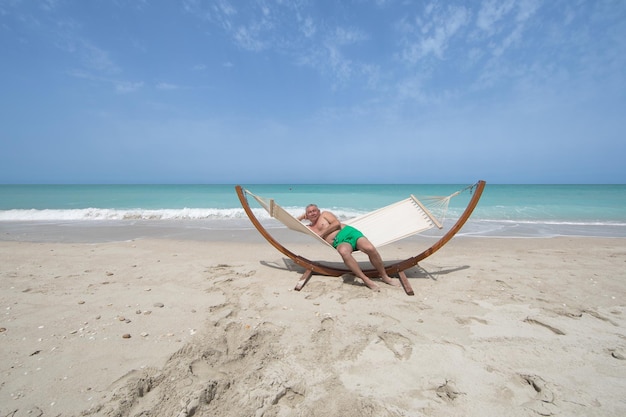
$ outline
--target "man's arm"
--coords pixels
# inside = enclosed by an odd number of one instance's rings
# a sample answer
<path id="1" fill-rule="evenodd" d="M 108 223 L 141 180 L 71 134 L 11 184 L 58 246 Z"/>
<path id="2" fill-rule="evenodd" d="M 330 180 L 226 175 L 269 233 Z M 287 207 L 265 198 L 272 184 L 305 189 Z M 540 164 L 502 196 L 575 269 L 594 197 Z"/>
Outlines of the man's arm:
<path id="1" fill-rule="evenodd" d="M 318 231 L 318 233 L 321 237 L 325 239 L 328 235 L 337 230 L 341 229 L 341 224 L 335 215 L 329 212 L 323 212 L 320 216 L 328 222 L 327 226 Z"/>

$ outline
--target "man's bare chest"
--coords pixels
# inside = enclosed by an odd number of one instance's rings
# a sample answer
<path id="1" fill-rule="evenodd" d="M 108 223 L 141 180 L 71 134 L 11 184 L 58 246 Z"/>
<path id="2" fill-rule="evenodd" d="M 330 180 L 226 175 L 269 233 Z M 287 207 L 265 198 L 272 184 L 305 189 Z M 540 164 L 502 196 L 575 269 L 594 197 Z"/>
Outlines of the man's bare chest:
<path id="1" fill-rule="evenodd" d="M 322 219 L 324 218 L 320 219 L 314 224 L 316 225 L 312 225 L 311 228 L 312 229 L 317 232 L 321 232 L 322 231 L 329 226 L 330 223 L 324 219 Z"/>

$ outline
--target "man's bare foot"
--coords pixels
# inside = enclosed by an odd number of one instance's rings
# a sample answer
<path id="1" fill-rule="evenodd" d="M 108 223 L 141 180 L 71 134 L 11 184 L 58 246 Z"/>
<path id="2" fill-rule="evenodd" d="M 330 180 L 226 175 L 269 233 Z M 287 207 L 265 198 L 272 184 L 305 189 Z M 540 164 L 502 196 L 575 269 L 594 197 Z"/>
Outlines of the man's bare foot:
<path id="1" fill-rule="evenodd" d="M 367 287 L 374 291 L 375 291 L 379 292 L 380 290 L 379 286 L 375 283 L 369 279 L 362 279 L 362 280 Z"/>
<path id="2" fill-rule="evenodd" d="M 389 285 L 400 287 L 400 283 L 399 280 L 395 278 L 391 278 L 387 276 L 388 277 L 382 277 L 382 281 Z"/>

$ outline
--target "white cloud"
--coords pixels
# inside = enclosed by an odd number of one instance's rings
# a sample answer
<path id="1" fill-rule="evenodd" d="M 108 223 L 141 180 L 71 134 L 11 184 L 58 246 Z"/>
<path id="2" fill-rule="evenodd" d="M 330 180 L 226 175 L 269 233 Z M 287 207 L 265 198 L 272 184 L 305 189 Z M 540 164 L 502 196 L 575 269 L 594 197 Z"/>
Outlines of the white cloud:
<path id="1" fill-rule="evenodd" d="M 491 35 L 499 31 L 498 24 L 514 7 L 514 1 L 512 0 L 505 1 L 495 0 L 487 0 L 482 3 L 477 15 L 476 24 L 479 29 Z"/>
<path id="2" fill-rule="evenodd" d="M 362 31 L 357 29 L 338 27 L 334 31 L 331 36 L 329 41 L 335 45 L 342 46 L 354 44 L 367 39 L 367 35 Z"/>
<path id="3" fill-rule="evenodd" d="M 57 6 L 59 2 L 58 0 L 44 0 L 40 2 L 40 7 L 45 10 L 47 11 L 51 11 L 55 9 Z"/>
<path id="4" fill-rule="evenodd" d="M 345 82 L 350 79 L 350 76 L 352 72 L 351 64 L 350 60 L 345 58 L 342 54 L 338 47 L 334 45 L 327 45 L 326 49 L 327 53 L 325 57 L 325 62 L 335 75 L 341 83 Z"/>
<path id="5" fill-rule="evenodd" d="M 266 49 L 266 46 L 260 35 L 260 31 L 258 27 L 253 26 L 251 27 L 241 26 L 233 33 L 233 37 L 236 43 L 241 47 L 247 50 L 258 52 Z"/>
<path id="6" fill-rule="evenodd" d="M 301 21 L 300 30 L 304 35 L 307 38 L 311 38 L 316 34 L 317 30 L 317 28 L 312 18 L 311 17 L 307 17 Z"/>
<path id="7" fill-rule="evenodd" d="M 179 89 L 179 86 L 178 85 L 162 82 L 161 82 L 157 84 L 156 87 L 159 90 L 175 90 Z"/>
<path id="8" fill-rule="evenodd" d="M 125 94 L 128 93 L 134 92 L 142 88 L 144 84 L 143 82 L 134 82 L 122 81 L 119 81 L 115 82 L 115 89 L 117 93 Z"/>
<path id="9" fill-rule="evenodd" d="M 142 82 L 135 82 L 113 79 L 96 75 L 82 69 L 67 70 L 67 74 L 72 77 L 83 79 L 107 85 L 111 86 L 112 85 L 117 93 L 128 93 L 136 91 L 143 87 L 144 83 Z"/>
<path id="10" fill-rule="evenodd" d="M 281 1 L 266 1 L 262 0 L 236 8 L 226 0 L 218 1 L 209 6 L 197 0 L 185 0 L 184 9 L 207 22 L 213 27 L 221 29 L 241 49 L 256 53 L 271 51 L 289 59 L 297 65 L 303 65 L 312 68 L 319 73 L 330 78 L 334 87 L 345 84 L 355 73 L 355 67 L 364 67 L 363 71 L 357 70 L 356 73 L 368 76 L 373 73 L 365 68 L 369 63 L 356 62 L 346 52 L 345 47 L 368 40 L 368 34 L 359 28 L 343 26 L 339 23 L 330 23 L 324 20 L 321 24 L 316 19 L 318 12 L 312 4 L 307 2 Z"/>
<path id="11" fill-rule="evenodd" d="M 539 0 L 522 0 L 519 2 L 518 13 L 516 18 L 519 23 L 525 21 L 534 15 L 539 8 Z"/>
<path id="12" fill-rule="evenodd" d="M 115 73 L 120 72 L 119 68 L 110 58 L 108 52 L 94 45 L 90 42 L 86 40 L 83 40 L 78 43 L 81 47 L 79 51 L 82 57 L 82 60 L 86 67 L 98 71 L 106 73 Z"/>
<path id="13" fill-rule="evenodd" d="M 405 21 L 403 24 L 403 29 L 407 34 L 406 46 L 401 55 L 404 60 L 412 65 L 429 56 L 433 56 L 439 59 L 443 59 L 444 55 L 450 44 L 463 27 L 467 26 L 470 20 L 470 12 L 464 7 L 459 7 L 449 6 L 445 10 L 441 10 L 432 3 L 426 8 L 425 16 L 419 16 L 415 18 L 415 26 Z"/>
<path id="14" fill-rule="evenodd" d="M 490 41 L 490 45 L 493 55 L 497 56 L 503 54 L 511 47 L 523 41 L 523 36 L 527 20 L 533 16 L 539 6 L 536 0 L 524 0 L 516 1 L 510 0 L 505 2 L 493 0 L 483 2 L 477 16 L 476 25 L 479 29 Z"/>
<path id="15" fill-rule="evenodd" d="M 337 89 L 350 81 L 355 74 L 360 74 L 366 77 L 366 83 L 372 86 L 374 81 L 379 77 L 378 67 L 349 58 L 343 48 L 366 40 L 368 37 L 362 30 L 352 28 L 337 27 L 327 33 L 325 40 L 320 45 L 312 44 L 303 50 L 297 50 L 293 52 L 297 56 L 296 62 L 301 65 L 305 65 L 313 68 L 322 74 L 331 75 L 332 81 L 333 89 Z"/>

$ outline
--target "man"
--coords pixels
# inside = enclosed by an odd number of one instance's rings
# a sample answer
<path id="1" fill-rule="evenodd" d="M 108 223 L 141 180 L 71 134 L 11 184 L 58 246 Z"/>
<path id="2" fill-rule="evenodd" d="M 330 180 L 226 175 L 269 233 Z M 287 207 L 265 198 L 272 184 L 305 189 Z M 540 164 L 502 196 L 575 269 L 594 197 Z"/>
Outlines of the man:
<path id="1" fill-rule="evenodd" d="M 306 208 L 305 214 L 297 218 L 300 220 L 307 219 L 310 223 L 308 227 L 333 246 L 340 254 L 346 266 L 372 290 L 379 291 L 379 287 L 368 277 L 363 272 L 358 263 L 352 254 L 356 250 L 363 252 L 369 257 L 371 263 L 377 270 L 383 282 L 395 286 L 400 285 L 397 279 L 390 278 L 386 273 L 382 259 L 379 253 L 372 243 L 358 230 L 348 225 L 341 224 L 335 215 L 327 211 L 321 212 L 316 204 L 309 204 Z"/>

